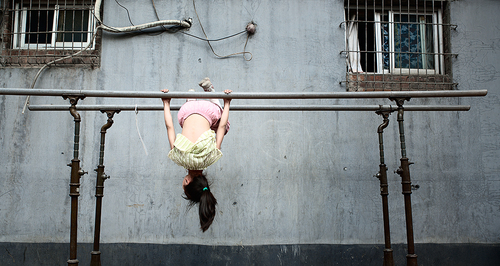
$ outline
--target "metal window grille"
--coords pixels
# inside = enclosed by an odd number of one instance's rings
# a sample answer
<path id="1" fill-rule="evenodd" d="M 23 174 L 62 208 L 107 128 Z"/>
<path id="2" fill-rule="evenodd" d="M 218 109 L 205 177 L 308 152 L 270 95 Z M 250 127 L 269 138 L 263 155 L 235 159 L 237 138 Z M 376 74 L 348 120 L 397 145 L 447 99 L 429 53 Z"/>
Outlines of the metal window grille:
<path id="1" fill-rule="evenodd" d="M 77 56 L 54 62 L 52 66 L 79 65 L 89 65 L 93 67 L 98 66 L 100 61 L 99 50 L 100 38 L 95 37 L 96 20 L 93 14 L 93 0 L 12 0 L 2 2 L 0 45 L 1 59 L 0 63 L 4 67 L 37 67 L 67 56 L 80 52 Z"/>
<path id="2" fill-rule="evenodd" d="M 448 44 L 450 33 L 456 26 L 449 24 L 448 1 L 438 0 L 344 0 L 345 16 L 344 24 L 345 28 L 345 48 L 343 53 L 346 57 L 346 81 L 348 91 L 407 90 L 433 90 L 452 89 L 455 85 L 452 81 L 450 62 L 452 55 L 449 51 L 450 44 Z"/>

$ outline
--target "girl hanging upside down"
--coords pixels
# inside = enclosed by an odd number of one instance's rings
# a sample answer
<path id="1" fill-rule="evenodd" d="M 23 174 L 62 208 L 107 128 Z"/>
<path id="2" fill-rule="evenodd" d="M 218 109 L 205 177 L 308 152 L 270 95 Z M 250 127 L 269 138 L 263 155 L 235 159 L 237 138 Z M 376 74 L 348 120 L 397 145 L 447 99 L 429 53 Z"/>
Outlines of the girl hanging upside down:
<path id="1" fill-rule="evenodd" d="M 228 120 L 230 103 L 231 99 L 224 99 L 224 107 L 221 106 L 219 99 L 201 100 L 189 99 L 183 104 L 178 113 L 178 121 L 182 129 L 181 134 L 175 134 L 173 121 L 170 110 L 170 102 L 171 98 L 162 98 L 164 109 L 164 115 L 168 138 L 171 149 L 168 156 L 172 161 L 188 170 L 187 174 L 184 178 L 182 186 L 185 194 L 185 199 L 190 201 L 190 207 L 199 202 L 199 213 L 201 229 L 204 233 L 212 223 L 215 216 L 215 206 L 217 202 L 210 190 L 209 184 L 203 172 L 203 170 L 217 161 L 222 157 L 221 146 L 222 141 L 229 128 L 229 124 Z M 213 92 L 214 90 L 209 78 L 205 78 L 198 84 L 207 92 Z M 223 91 L 227 94 L 232 92 L 231 90 Z M 167 93 L 167 89 L 161 91 Z"/>

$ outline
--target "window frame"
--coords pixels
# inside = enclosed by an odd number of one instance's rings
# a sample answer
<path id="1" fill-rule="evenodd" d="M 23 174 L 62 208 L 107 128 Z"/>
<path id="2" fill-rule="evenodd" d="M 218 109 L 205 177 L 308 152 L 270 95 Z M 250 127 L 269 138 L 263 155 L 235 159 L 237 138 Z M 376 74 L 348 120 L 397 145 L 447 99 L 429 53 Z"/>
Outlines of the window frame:
<path id="1" fill-rule="evenodd" d="M 426 75 L 444 74 L 443 38 L 442 21 L 442 13 L 440 9 L 437 9 L 436 12 L 397 12 L 389 10 L 388 12 L 389 24 L 389 73 L 393 74 Z M 433 43 L 434 52 L 430 56 L 434 56 L 434 68 L 423 69 L 411 68 L 396 68 L 395 58 L 396 54 L 395 47 L 395 26 L 401 23 L 395 22 L 394 15 L 417 15 L 415 16 L 423 15 L 425 16 L 432 15 Z M 381 73 L 378 69 L 384 69 L 384 73 L 386 73 L 383 64 L 383 60 L 379 60 L 379 54 L 382 58 L 383 49 L 379 50 L 377 46 L 377 73 Z M 379 28 L 375 35 L 376 37 L 376 45 L 381 47 L 382 39 L 380 32 L 381 28 L 379 24 L 384 22 L 380 22 L 375 21 L 375 23 Z M 382 14 L 379 12 L 375 12 L 375 18 L 380 18 Z"/>
<path id="2" fill-rule="evenodd" d="M 46 48 L 65 50 L 72 50 L 86 48 L 92 41 L 92 43 L 88 49 L 92 50 L 95 49 L 95 39 L 92 37 L 96 22 L 92 13 L 93 6 L 89 8 L 86 8 L 82 5 L 71 6 L 71 8 L 61 10 L 60 5 L 55 5 L 54 8 L 47 8 L 50 12 L 52 9 L 54 13 L 51 34 L 51 43 L 26 43 L 26 34 L 36 34 L 36 32 L 26 32 L 28 11 L 32 11 L 26 7 L 20 9 L 18 4 L 16 4 L 14 19 L 14 29 L 13 48 L 24 49 L 48 49 Z M 67 12 L 72 10 L 83 11 L 84 12 L 89 12 L 87 24 L 87 41 L 83 42 L 57 42 L 57 34 L 75 34 L 71 32 L 59 31 L 58 28 L 59 17 L 62 12 Z"/>
<path id="3" fill-rule="evenodd" d="M 447 63 L 446 53 L 447 41 L 444 27 L 450 24 L 443 24 L 446 6 L 439 4 L 439 7 L 433 5 L 427 11 L 425 6 L 414 6 L 420 0 L 414 0 L 411 6 L 404 7 L 390 6 L 373 6 L 362 4 L 351 5 L 349 1 L 344 1 L 346 28 L 345 34 L 346 43 L 347 69 L 348 73 L 394 74 L 397 75 L 445 75 L 449 70 Z M 396 56 L 401 53 L 406 54 L 413 53 L 410 51 L 396 51 L 395 47 L 395 26 L 403 24 L 412 24 L 415 22 L 395 22 L 395 15 L 408 16 L 426 16 L 427 18 L 425 25 L 430 26 L 432 33 L 427 40 L 432 39 L 432 52 L 421 51 L 420 46 L 417 52 L 419 60 L 423 54 L 433 57 L 431 68 L 411 68 L 411 64 L 404 67 L 396 67 Z M 357 39 L 353 40 L 354 36 L 352 36 L 351 27 L 355 29 Z M 360 44 L 357 49 L 350 44 Z M 415 48 L 414 44 L 409 47 Z M 415 58 L 415 54 L 410 57 Z M 412 59 L 411 63 L 416 63 Z"/>

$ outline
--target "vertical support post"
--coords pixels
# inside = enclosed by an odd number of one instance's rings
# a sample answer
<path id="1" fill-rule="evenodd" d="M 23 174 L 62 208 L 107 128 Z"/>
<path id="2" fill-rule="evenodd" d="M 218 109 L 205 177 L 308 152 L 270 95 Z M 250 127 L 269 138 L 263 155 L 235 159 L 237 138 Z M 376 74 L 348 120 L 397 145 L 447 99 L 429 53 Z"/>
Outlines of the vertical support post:
<path id="1" fill-rule="evenodd" d="M 100 131 L 101 135 L 100 147 L 99 164 L 95 171 L 97 172 L 96 187 L 96 195 L 95 193 L 96 201 L 95 226 L 93 251 L 91 253 L 91 266 L 101 266 L 101 260 L 100 256 L 101 252 L 99 251 L 100 239 L 101 216 L 102 210 L 102 201 L 104 189 L 104 181 L 109 178 L 104 172 L 104 157 L 105 137 L 106 131 L 114 124 L 113 118 L 114 114 L 120 112 L 120 110 L 113 110 L 109 111 L 101 111 L 102 113 L 106 113 L 108 118 L 106 124 L 102 126 Z"/>
<path id="2" fill-rule="evenodd" d="M 399 127 L 400 139 L 401 152 L 402 158 L 400 159 L 401 163 L 400 168 L 396 170 L 396 173 L 401 176 L 402 180 L 402 192 L 404 196 L 405 212 L 407 235 L 407 243 L 408 247 L 407 260 L 407 266 L 417 266 L 417 255 L 415 254 L 412 217 L 411 196 L 412 192 L 411 187 L 411 181 L 409 167 L 410 163 L 407 157 L 406 153 L 406 149 L 404 129 L 404 110 L 403 105 L 405 100 L 409 100 L 409 98 L 396 98 L 394 99 L 390 99 L 395 101 L 398 106 L 398 114 L 397 118 Z"/>
<path id="3" fill-rule="evenodd" d="M 70 164 L 67 165 L 71 167 L 70 187 L 71 207 L 70 232 L 70 257 L 68 261 L 67 260 L 68 265 L 78 265 L 79 262 L 77 258 L 77 233 L 78 227 L 77 223 L 78 219 L 78 198 L 80 194 L 80 180 L 81 176 L 87 173 L 83 171 L 80 167 L 79 152 L 79 142 L 80 126 L 81 118 L 76 109 L 76 105 L 79 99 L 84 99 L 84 97 L 74 96 L 69 97 L 63 96 L 64 99 L 69 99 L 71 105 L 69 109 L 70 113 L 74 118 L 75 125 L 74 136 L 74 147 L 73 158 Z"/>
<path id="4" fill-rule="evenodd" d="M 394 266 L 393 254 L 393 250 L 391 246 L 390 233 L 389 215 L 388 202 L 388 194 L 387 167 L 385 164 L 384 152 L 383 135 L 383 130 L 388 126 L 389 122 L 389 116 L 392 111 L 377 111 L 376 114 L 383 116 L 383 123 L 378 127 L 377 131 L 379 139 L 380 163 L 379 168 L 379 172 L 375 175 L 380 181 L 380 188 L 382 200 L 383 211 L 384 233 L 385 246 L 384 251 L 384 255 L 383 266 Z"/>

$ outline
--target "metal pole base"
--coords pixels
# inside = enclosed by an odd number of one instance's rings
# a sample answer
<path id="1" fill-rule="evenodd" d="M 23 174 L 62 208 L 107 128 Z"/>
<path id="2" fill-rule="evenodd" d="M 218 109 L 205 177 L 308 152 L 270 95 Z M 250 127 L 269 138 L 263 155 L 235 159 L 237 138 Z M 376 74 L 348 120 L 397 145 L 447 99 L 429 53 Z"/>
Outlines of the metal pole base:
<path id="1" fill-rule="evenodd" d="M 418 266 L 417 259 L 417 255 L 415 254 L 408 254 L 406 255 L 407 259 L 407 266 Z"/>
<path id="2" fill-rule="evenodd" d="M 393 253 L 393 249 L 384 249 L 384 259 L 383 266 L 394 266 Z"/>
<path id="3" fill-rule="evenodd" d="M 67 261 L 68 265 L 78 265 L 79 262 L 78 259 L 72 259 L 74 260 L 69 260 Z"/>
<path id="4" fill-rule="evenodd" d="M 101 266 L 101 261 L 100 257 L 101 253 L 100 251 L 92 251 L 91 254 L 91 264 L 89 265 L 94 266 Z"/>

